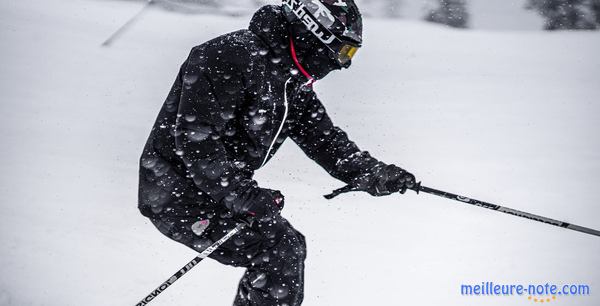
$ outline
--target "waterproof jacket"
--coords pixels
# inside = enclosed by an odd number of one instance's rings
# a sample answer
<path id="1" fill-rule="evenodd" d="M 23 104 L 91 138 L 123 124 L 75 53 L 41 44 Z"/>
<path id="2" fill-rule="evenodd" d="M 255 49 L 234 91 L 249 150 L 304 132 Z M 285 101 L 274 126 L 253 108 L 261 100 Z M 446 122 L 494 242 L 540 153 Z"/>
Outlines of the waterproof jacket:
<path id="1" fill-rule="evenodd" d="M 306 78 L 299 73 L 290 55 L 288 25 L 279 6 L 264 6 L 252 18 L 249 28 L 224 35 L 193 48 L 182 66 L 169 94 L 160 111 L 143 151 L 140 161 L 139 194 L 139 208 L 145 216 L 156 217 L 162 214 L 187 216 L 223 214 L 244 202 L 251 202 L 265 193 L 252 178 L 254 171 L 265 165 L 289 136 L 311 158 L 335 178 L 348 183 L 354 178 L 384 164 L 359 149 L 338 126 L 334 126 L 323 105 L 310 86 L 306 86 Z"/>

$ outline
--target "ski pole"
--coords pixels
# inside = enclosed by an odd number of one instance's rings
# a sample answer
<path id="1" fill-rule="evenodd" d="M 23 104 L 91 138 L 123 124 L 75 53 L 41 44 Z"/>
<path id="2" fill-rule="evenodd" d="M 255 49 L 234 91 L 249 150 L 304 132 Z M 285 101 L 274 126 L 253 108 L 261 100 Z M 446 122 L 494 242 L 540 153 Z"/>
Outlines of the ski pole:
<path id="1" fill-rule="evenodd" d="M 138 306 L 142 306 L 146 305 L 151 302 L 154 298 L 164 291 L 176 281 L 179 279 L 205 258 L 207 257 L 230 238 L 238 233 L 246 224 L 240 223 L 235 228 L 230 231 L 220 239 L 207 248 L 198 255 L 183 267 L 144 298 L 135 305 Z"/>
<path id="2" fill-rule="evenodd" d="M 152 5 L 154 0 L 148 0 L 144 7 L 135 15 L 132 17 L 100 45 L 105 47 L 109 46 L 121 35 L 141 16 L 143 12 Z"/>
<path id="3" fill-rule="evenodd" d="M 585 233 L 591 235 L 600 236 L 600 231 L 593 229 L 561 221 L 530 213 L 521 211 L 507 207 L 486 202 L 451 193 L 424 186 L 423 187 L 419 181 L 412 189 L 418 193 L 423 192 L 442 197 L 458 201 L 464 203 L 501 212 L 515 216 L 524 218 L 564 228 Z M 330 199 L 342 193 L 353 191 L 356 191 L 349 185 L 335 190 L 332 193 L 324 196 L 325 198 Z"/>

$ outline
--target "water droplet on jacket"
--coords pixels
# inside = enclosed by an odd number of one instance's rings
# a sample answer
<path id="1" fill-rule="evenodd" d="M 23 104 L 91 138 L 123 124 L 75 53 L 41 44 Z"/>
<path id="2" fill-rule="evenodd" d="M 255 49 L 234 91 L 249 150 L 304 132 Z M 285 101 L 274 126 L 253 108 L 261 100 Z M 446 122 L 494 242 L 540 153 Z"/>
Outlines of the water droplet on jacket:
<path id="1" fill-rule="evenodd" d="M 265 273 L 261 273 L 257 275 L 252 279 L 250 281 L 251 286 L 255 288 L 263 288 L 267 283 L 267 276 Z M 251 258 L 251 254 L 250 257 L 248 258 Z"/>
<path id="2" fill-rule="evenodd" d="M 166 111 L 169 112 L 173 112 L 177 111 L 177 106 L 174 104 L 167 104 L 166 107 Z"/>
<path id="3" fill-rule="evenodd" d="M 184 118 L 187 122 L 192 122 L 196 120 L 196 115 L 188 114 L 186 114 Z"/>
<path id="4" fill-rule="evenodd" d="M 158 159 L 153 157 L 151 158 L 143 158 L 141 163 L 144 168 L 149 169 L 153 168 L 156 164 Z"/>
<path id="5" fill-rule="evenodd" d="M 159 205 L 152 205 L 151 208 L 152 212 L 156 214 L 160 213 L 163 209 L 163 206 Z"/>
<path id="6" fill-rule="evenodd" d="M 240 169 L 244 168 L 246 165 L 246 163 L 242 161 L 237 161 L 234 163 L 237 168 Z"/>
<path id="7" fill-rule="evenodd" d="M 198 79 L 199 78 L 198 75 L 193 75 L 186 74 L 183 78 L 183 82 L 187 85 L 194 84 Z"/>
<path id="8" fill-rule="evenodd" d="M 265 234 L 266 237 L 270 239 L 274 239 L 276 237 L 276 233 L 273 231 L 267 231 Z"/>
<path id="9" fill-rule="evenodd" d="M 272 63 L 276 64 L 280 63 L 282 59 L 279 57 L 273 57 L 271 60 Z"/>
<path id="10" fill-rule="evenodd" d="M 226 120 L 230 120 L 235 118 L 235 114 L 233 110 L 223 110 L 220 114 L 221 118 L 225 119 Z"/>
<path id="11" fill-rule="evenodd" d="M 280 285 L 275 285 L 270 288 L 269 287 L 269 292 L 274 298 L 279 299 L 285 298 L 289 294 L 289 290 L 286 286 Z"/>
<path id="12" fill-rule="evenodd" d="M 152 202 L 153 202 L 157 201 L 160 197 L 160 194 L 157 192 L 150 192 L 152 193 L 148 194 L 148 200 Z"/>
<path id="13" fill-rule="evenodd" d="M 265 123 L 267 119 L 267 117 L 263 115 L 257 115 L 252 117 L 252 120 L 255 125 L 261 125 Z"/>
<path id="14" fill-rule="evenodd" d="M 226 178 L 222 178 L 221 183 L 220 181 L 220 185 L 223 187 L 225 187 L 229 186 L 229 182 Z"/>
<path id="15" fill-rule="evenodd" d="M 236 246 L 240 247 L 244 245 L 245 245 L 245 239 L 244 239 L 241 237 L 235 237 L 233 241 Z"/>
<path id="16" fill-rule="evenodd" d="M 227 136 L 234 136 L 236 134 L 236 130 L 234 129 L 230 129 L 226 131 L 225 134 Z"/>
<path id="17" fill-rule="evenodd" d="M 267 54 L 268 52 L 269 51 L 265 49 L 261 49 L 260 51 L 259 49 L 259 54 L 263 56 Z"/>
<path id="18" fill-rule="evenodd" d="M 197 142 L 205 140 L 211 133 L 211 128 L 207 126 L 202 126 L 197 128 L 193 131 L 188 133 L 188 138 L 193 141 Z"/>
<path id="19" fill-rule="evenodd" d="M 212 244 L 212 241 L 208 239 L 204 238 L 205 239 L 200 239 L 196 240 L 193 242 L 193 246 L 197 251 L 202 252 Z"/>

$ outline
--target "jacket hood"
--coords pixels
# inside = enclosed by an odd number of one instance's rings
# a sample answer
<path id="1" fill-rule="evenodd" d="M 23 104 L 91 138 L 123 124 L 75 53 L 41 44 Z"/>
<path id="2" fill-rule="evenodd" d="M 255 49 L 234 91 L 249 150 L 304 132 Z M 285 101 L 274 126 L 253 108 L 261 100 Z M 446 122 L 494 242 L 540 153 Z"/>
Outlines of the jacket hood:
<path id="1" fill-rule="evenodd" d="M 283 14 L 280 6 L 272 5 L 265 5 L 258 10 L 253 16 L 250 22 L 249 29 L 263 41 L 273 53 L 287 59 L 291 65 L 293 63 L 289 54 L 289 42 L 288 23 Z"/>

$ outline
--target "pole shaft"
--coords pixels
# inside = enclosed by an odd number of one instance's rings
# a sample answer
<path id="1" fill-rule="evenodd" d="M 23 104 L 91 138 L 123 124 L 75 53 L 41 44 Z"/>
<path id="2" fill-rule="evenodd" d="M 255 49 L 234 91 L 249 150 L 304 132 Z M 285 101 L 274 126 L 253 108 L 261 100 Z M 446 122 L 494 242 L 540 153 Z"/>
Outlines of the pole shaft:
<path id="1" fill-rule="evenodd" d="M 154 298 L 164 291 L 176 281 L 179 279 L 205 258 L 209 256 L 212 253 L 220 246 L 233 236 L 237 234 L 245 225 L 240 223 L 234 229 L 229 232 L 224 236 L 203 251 L 183 267 L 144 298 L 135 305 L 138 306 L 142 306 L 146 305 L 151 302 Z"/>
<path id="2" fill-rule="evenodd" d="M 154 0 L 148 0 L 147 2 L 141 10 L 136 14 L 132 17 L 124 24 L 118 29 L 108 38 L 103 42 L 101 46 L 108 47 L 132 25 L 146 10 L 148 8 L 152 5 Z"/>
<path id="3" fill-rule="evenodd" d="M 482 201 L 447 192 L 424 186 L 419 186 L 419 191 L 454 200 L 468 204 L 485 208 L 528 219 L 552 225 L 577 231 L 597 236 L 600 236 L 600 231 L 589 228 L 576 225 L 561 221 L 530 213 Z"/>

